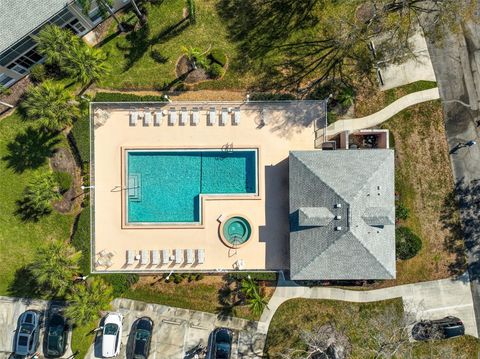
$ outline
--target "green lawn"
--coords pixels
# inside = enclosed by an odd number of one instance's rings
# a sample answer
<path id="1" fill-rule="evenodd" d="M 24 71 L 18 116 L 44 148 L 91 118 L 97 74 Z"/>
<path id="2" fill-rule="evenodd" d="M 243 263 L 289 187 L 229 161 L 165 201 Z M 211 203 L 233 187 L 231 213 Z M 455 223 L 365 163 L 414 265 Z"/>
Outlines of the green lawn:
<path id="1" fill-rule="evenodd" d="M 23 267 L 27 267 L 34 259 L 36 249 L 42 245 L 48 238 L 65 239 L 69 237 L 73 219 L 73 215 L 63 215 L 54 211 L 48 216 L 35 223 L 24 223 L 15 214 L 16 208 L 16 201 L 20 199 L 23 191 L 34 171 L 45 171 L 48 167 L 47 162 L 37 158 L 33 162 L 36 169 L 23 169 L 26 159 L 24 150 L 34 150 L 35 142 L 35 133 L 20 137 L 29 125 L 21 121 L 19 114 L 15 113 L 8 117 L 0 120 L 0 180 L 0 186 L 1 190 L 0 198 L 0 295 L 22 295 L 20 284 L 25 280 L 21 276 L 17 279 L 15 273 Z M 20 139 L 17 143 L 16 149 L 13 154 L 9 149 L 16 139 Z M 65 141 L 60 140 L 59 146 L 67 145 Z"/>
<path id="2" fill-rule="evenodd" d="M 338 301 L 302 299 L 294 299 L 286 302 L 279 307 L 271 322 L 266 343 L 266 354 L 268 358 L 277 358 L 289 349 L 301 349 L 305 347 L 300 337 L 301 331 L 314 329 L 328 323 L 334 324 L 337 330 L 341 331 L 348 337 L 352 347 L 351 358 L 374 358 L 372 349 L 378 348 L 372 338 L 381 332 L 385 335 L 389 333 L 388 327 L 394 322 L 400 323 L 403 312 L 402 299 L 396 299 L 385 301 L 369 303 L 354 303 Z M 407 343 L 398 354 L 398 358 L 475 358 L 480 348 L 479 341 L 472 337 L 466 336 L 458 339 L 425 343 Z M 449 352 L 452 356 L 444 356 Z"/>
<path id="3" fill-rule="evenodd" d="M 196 0 L 196 6 L 197 12 L 195 25 L 191 25 L 187 19 L 183 21 L 183 11 L 186 6 L 186 0 L 169 0 L 151 6 L 148 17 L 148 31 L 140 30 L 136 37 L 134 33 L 118 36 L 103 45 L 102 49 L 108 53 L 108 60 L 113 69 L 110 75 L 105 78 L 98 86 L 114 89 L 159 89 L 175 80 L 175 66 L 178 59 L 182 54 L 182 46 L 191 46 L 206 51 L 209 47 L 223 49 L 230 60 L 238 55 L 236 47 L 228 38 L 227 26 L 218 15 L 216 8 L 218 1 L 206 0 Z M 202 87 L 227 88 L 244 88 L 248 80 L 248 76 L 240 76 L 231 65 L 225 76 L 222 80 L 204 83 Z M 152 45 L 166 58 L 166 63 L 158 63 L 151 56 Z M 133 17 L 132 13 L 128 13 L 124 17 L 129 18 Z M 113 23 L 111 34 L 115 27 Z"/>

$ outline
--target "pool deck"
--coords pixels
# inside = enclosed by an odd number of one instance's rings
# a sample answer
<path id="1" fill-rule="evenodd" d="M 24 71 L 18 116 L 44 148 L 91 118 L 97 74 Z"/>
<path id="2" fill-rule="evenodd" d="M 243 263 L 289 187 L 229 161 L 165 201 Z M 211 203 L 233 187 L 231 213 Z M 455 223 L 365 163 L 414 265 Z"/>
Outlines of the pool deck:
<path id="1" fill-rule="evenodd" d="M 154 111 L 175 107 L 178 115 L 182 106 L 189 110 L 195 106 L 200 108 L 199 125 L 179 125 L 179 121 L 170 127 L 166 116 L 160 126 L 154 126 L 153 121 L 146 127 L 140 118 L 136 126 L 129 126 L 129 112 L 132 108 L 142 113 L 146 104 L 94 104 L 92 109 L 101 108 L 109 112 L 109 117 L 102 125 L 94 130 L 94 151 L 92 171 L 92 202 L 94 206 L 94 234 L 92 242 L 92 271 L 97 272 L 127 271 L 131 272 L 186 271 L 210 271 L 233 270 L 237 261 L 242 259 L 246 270 L 284 269 L 289 268 L 288 179 L 288 155 L 291 150 L 314 150 L 315 130 L 314 122 L 321 117 L 321 102 L 249 103 L 182 103 L 152 104 L 147 107 Z M 225 197 L 221 199 L 205 196 L 203 204 L 203 225 L 185 227 L 171 226 L 156 228 L 129 228 L 122 225 L 123 208 L 122 203 L 122 148 L 213 148 L 220 149 L 227 144 L 233 144 L 233 148 L 259 148 L 259 196 L 255 198 L 233 198 Z M 126 265 L 126 251 L 177 249 L 205 249 L 205 260 L 203 264 L 140 265 L 138 260 L 132 265 Z M 243 214 L 248 217 L 252 227 L 252 236 L 248 243 L 236 250 L 230 249 L 223 244 L 218 233 L 220 224 L 217 220 L 220 215 L 228 216 L 233 214 Z M 241 111 L 240 125 L 233 125 L 230 119 L 224 127 L 219 125 L 218 115 L 222 107 L 239 107 Z M 216 125 L 207 125 L 207 111 L 213 105 L 217 110 Z"/>

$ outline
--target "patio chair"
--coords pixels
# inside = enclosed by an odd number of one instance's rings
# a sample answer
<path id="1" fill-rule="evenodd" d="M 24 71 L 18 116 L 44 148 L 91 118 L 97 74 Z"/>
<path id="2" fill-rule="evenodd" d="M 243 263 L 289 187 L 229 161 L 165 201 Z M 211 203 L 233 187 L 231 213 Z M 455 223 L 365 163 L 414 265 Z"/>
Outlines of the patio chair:
<path id="1" fill-rule="evenodd" d="M 151 264 L 154 265 L 159 265 L 160 263 L 160 251 L 158 250 L 152 250 L 151 253 Z"/>
<path id="2" fill-rule="evenodd" d="M 194 125 L 198 125 L 199 121 L 199 112 L 198 107 L 193 107 L 192 110 L 192 124 Z"/>
<path id="3" fill-rule="evenodd" d="M 162 122 L 163 118 L 163 113 L 161 111 L 157 111 L 155 112 L 154 125 L 156 126 L 160 126 Z"/>
<path id="4" fill-rule="evenodd" d="M 235 107 L 233 111 L 234 114 L 233 119 L 233 124 L 235 125 L 239 125 L 240 123 L 240 109 L 239 107 Z"/>
<path id="5" fill-rule="evenodd" d="M 221 112 L 220 125 L 225 126 L 227 122 L 228 111 L 227 108 L 222 108 Z"/>
<path id="6" fill-rule="evenodd" d="M 140 257 L 140 263 L 141 265 L 145 265 L 148 264 L 148 250 L 141 250 Z"/>
<path id="7" fill-rule="evenodd" d="M 208 118 L 209 122 L 207 123 L 212 126 L 215 125 L 216 121 L 216 109 L 213 107 L 211 107 L 209 111 Z"/>
<path id="8" fill-rule="evenodd" d="M 225 217 L 224 213 L 223 215 L 222 213 L 217 219 L 218 222 L 221 223 L 224 221 Z"/>
<path id="9" fill-rule="evenodd" d="M 134 263 L 135 257 L 135 251 L 131 250 L 127 250 L 126 253 L 127 259 L 126 264 L 128 265 L 132 265 Z"/>
<path id="10" fill-rule="evenodd" d="M 129 118 L 129 122 L 130 126 L 136 126 L 138 118 L 138 112 L 136 111 L 130 111 Z"/>
<path id="11" fill-rule="evenodd" d="M 163 249 L 162 252 L 162 263 L 164 264 L 168 264 L 170 261 L 170 251 L 167 249 Z"/>
<path id="12" fill-rule="evenodd" d="M 197 263 L 199 264 L 203 264 L 205 260 L 205 250 L 203 249 L 197 249 Z"/>
<path id="13" fill-rule="evenodd" d="M 182 106 L 180 114 L 180 119 L 179 124 L 182 125 L 186 125 L 188 118 L 187 108 Z"/>
<path id="14" fill-rule="evenodd" d="M 175 249 L 174 252 L 175 260 L 175 264 L 181 264 L 183 262 L 184 258 L 183 254 L 183 250 L 179 249 Z"/>
<path id="15" fill-rule="evenodd" d="M 145 109 L 143 124 L 145 126 L 149 126 L 151 122 L 151 111 L 147 109 Z"/>
<path id="16" fill-rule="evenodd" d="M 175 125 L 177 120 L 177 113 L 175 108 L 170 108 L 169 113 L 169 125 Z"/>
<path id="17" fill-rule="evenodd" d="M 186 252 L 186 263 L 189 264 L 193 264 L 194 262 L 194 253 L 192 249 L 187 249 Z"/>

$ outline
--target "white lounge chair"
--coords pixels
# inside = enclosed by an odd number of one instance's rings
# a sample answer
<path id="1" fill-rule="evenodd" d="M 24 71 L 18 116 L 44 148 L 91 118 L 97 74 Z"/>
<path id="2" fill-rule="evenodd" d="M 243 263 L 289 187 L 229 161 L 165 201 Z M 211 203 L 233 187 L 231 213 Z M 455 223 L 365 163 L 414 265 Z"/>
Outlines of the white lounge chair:
<path id="1" fill-rule="evenodd" d="M 151 264 L 154 265 L 159 265 L 160 263 L 160 251 L 158 250 L 152 250 L 151 253 Z"/>
<path id="2" fill-rule="evenodd" d="M 194 262 L 194 253 L 192 249 L 187 249 L 186 252 L 186 263 L 189 264 L 193 264 Z"/>
<path id="3" fill-rule="evenodd" d="M 213 107 L 211 107 L 209 111 L 208 117 L 209 125 L 215 125 L 216 121 L 216 109 Z"/>
<path id="4" fill-rule="evenodd" d="M 233 111 L 234 114 L 233 119 L 233 124 L 235 125 L 239 125 L 240 123 L 240 109 L 239 107 L 235 107 Z"/>
<path id="5" fill-rule="evenodd" d="M 145 265 L 148 264 L 148 252 L 150 251 L 146 250 L 141 250 L 140 263 L 141 265 Z"/>
<path id="6" fill-rule="evenodd" d="M 164 264 L 168 264 L 170 261 L 170 251 L 167 249 L 163 249 L 162 252 L 162 263 Z"/>
<path id="7" fill-rule="evenodd" d="M 184 258 L 183 254 L 183 250 L 179 249 L 175 249 L 174 252 L 175 260 L 175 264 L 179 264 L 183 263 Z"/>
<path id="8" fill-rule="evenodd" d="M 145 109 L 143 124 L 145 126 L 149 126 L 151 122 L 151 111 L 147 109 Z"/>
<path id="9" fill-rule="evenodd" d="M 220 121 L 220 125 L 225 126 L 227 122 L 228 111 L 227 108 L 222 108 L 221 113 Z"/>
<path id="10" fill-rule="evenodd" d="M 199 121 L 199 111 L 197 107 L 193 107 L 192 110 L 192 124 L 194 125 L 198 125 Z"/>
<path id="11" fill-rule="evenodd" d="M 179 124 L 182 125 L 186 125 L 186 124 L 188 120 L 188 115 L 187 108 L 182 106 L 180 114 L 180 119 Z"/>
<path id="12" fill-rule="evenodd" d="M 171 108 L 169 111 L 169 124 L 171 125 L 175 125 L 177 120 L 177 113 L 175 108 Z"/>
<path id="13" fill-rule="evenodd" d="M 205 250 L 203 249 L 197 249 L 197 261 L 199 264 L 203 264 L 205 260 Z"/>
<path id="14" fill-rule="evenodd" d="M 161 111 L 157 111 L 156 113 L 155 111 L 154 125 L 156 126 L 160 126 L 162 122 L 163 118 L 163 113 Z"/>
<path id="15" fill-rule="evenodd" d="M 129 118 L 129 122 L 130 126 L 136 126 L 138 118 L 138 112 L 136 111 L 130 111 Z"/>
<path id="16" fill-rule="evenodd" d="M 222 213 L 217 219 L 218 222 L 221 223 L 224 221 L 225 217 L 224 213 L 223 215 Z"/>
<path id="17" fill-rule="evenodd" d="M 135 251 L 131 250 L 127 250 L 126 253 L 127 259 L 126 264 L 128 265 L 132 265 L 134 263 L 135 257 Z"/>

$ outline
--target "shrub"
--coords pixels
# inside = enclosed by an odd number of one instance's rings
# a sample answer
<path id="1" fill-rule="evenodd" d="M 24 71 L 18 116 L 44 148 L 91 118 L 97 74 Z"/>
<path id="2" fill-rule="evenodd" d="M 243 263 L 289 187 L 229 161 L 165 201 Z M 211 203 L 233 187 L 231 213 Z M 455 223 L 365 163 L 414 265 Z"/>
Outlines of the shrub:
<path id="1" fill-rule="evenodd" d="M 208 73 L 210 77 L 215 79 L 219 78 L 223 76 L 225 72 L 224 68 L 217 63 L 213 63 L 213 64 L 209 66 Z"/>
<path id="2" fill-rule="evenodd" d="M 90 124 L 89 117 L 82 116 L 81 118 L 74 122 L 71 132 L 71 140 L 73 141 L 74 145 L 78 151 L 78 154 L 82 163 L 89 162 L 90 158 Z"/>
<path id="3" fill-rule="evenodd" d="M 200 273 L 201 274 L 196 274 L 195 279 L 197 281 L 199 281 L 203 279 L 204 277 L 204 275 Z"/>
<path id="4" fill-rule="evenodd" d="M 83 275 L 90 273 L 90 207 L 85 207 L 76 219 L 72 239 L 72 243 L 74 247 L 82 252 L 82 256 L 79 263 L 80 270 Z"/>
<path id="5" fill-rule="evenodd" d="M 397 258 L 404 260 L 412 258 L 419 252 L 422 247 L 422 242 L 420 238 L 415 234 L 407 227 L 398 227 L 395 232 L 396 236 L 396 252 Z"/>
<path id="6" fill-rule="evenodd" d="M 11 89 L 6 87 L 2 85 L 0 85 L 0 95 L 5 95 L 7 96 L 11 94 Z"/>
<path id="7" fill-rule="evenodd" d="M 164 64 L 168 61 L 168 57 L 162 55 L 161 51 L 156 47 L 153 47 L 150 54 L 153 60 L 155 60 L 157 63 Z"/>
<path id="8" fill-rule="evenodd" d="M 167 100 L 162 96 L 149 95 L 141 96 L 133 94 L 123 93 L 98 92 L 94 98 L 94 102 L 167 102 Z"/>
<path id="9" fill-rule="evenodd" d="M 223 50 L 216 48 L 215 48 L 211 50 L 209 56 L 213 62 L 217 63 L 218 64 L 223 67 L 226 65 L 227 59 L 225 52 Z"/>
<path id="10" fill-rule="evenodd" d="M 285 93 L 251 93 L 249 99 L 252 101 L 281 101 L 296 100 L 296 98 L 293 94 Z"/>
<path id="11" fill-rule="evenodd" d="M 135 274 L 124 274 L 119 273 L 115 274 L 102 275 L 103 279 L 112 286 L 113 290 L 113 296 L 118 297 L 124 293 L 134 284 L 138 282 L 139 276 Z"/>
<path id="12" fill-rule="evenodd" d="M 237 273 L 230 273 L 228 274 L 228 278 L 232 280 L 236 280 L 240 281 L 247 278 L 250 276 L 252 280 L 259 281 L 277 281 L 277 272 L 239 272 Z"/>
<path id="13" fill-rule="evenodd" d="M 399 203 L 396 207 L 396 218 L 401 220 L 405 220 L 408 219 L 409 215 L 409 209 L 406 207 L 401 203 Z"/>
<path id="14" fill-rule="evenodd" d="M 72 176 L 67 172 L 54 172 L 54 177 L 57 183 L 59 188 L 59 192 L 62 194 L 66 192 L 71 188 L 72 182 Z"/>
<path id="15" fill-rule="evenodd" d="M 196 22 L 196 11 L 195 0 L 187 0 L 187 2 L 189 18 L 191 24 L 195 24 Z"/>
<path id="16" fill-rule="evenodd" d="M 46 72 L 45 65 L 41 64 L 35 64 L 30 70 L 30 77 L 33 82 L 38 83 L 39 83 L 45 80 L 46 78 Z"/>
<path id="17" fill-rule="evenodd" d="M 332 124 L 337 121 L 337 117 L 336 113 L 332 112 L 333 111 L 328 111 L 327 114 L 327 123 L 328 125 Z"/>

